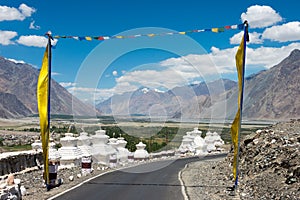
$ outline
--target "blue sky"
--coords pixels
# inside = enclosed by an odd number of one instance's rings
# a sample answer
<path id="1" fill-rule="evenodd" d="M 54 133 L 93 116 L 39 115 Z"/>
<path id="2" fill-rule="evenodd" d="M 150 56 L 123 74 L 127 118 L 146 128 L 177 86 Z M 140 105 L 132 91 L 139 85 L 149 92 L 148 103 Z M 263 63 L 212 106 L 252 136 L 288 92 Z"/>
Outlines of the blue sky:
<path id="1" fill-rule="evenodd" d="M 96 36 L 130 35 L 152 33 L 159 33 L 221 27 L 228 25 L 240 24 L 246 18 L 250 24 L 250 42 L 247 47 L 246 75 L 252 74 L 275 65 L 288 55 L 294 48 L 300 48 L 300 34 L 299 9 L 300 3 L 296 1 L 236 1 L 198 1 L 194 0 L 178 1 L 165 0 L 139 1 L 135 0 L 123 1 L 71 1 L 5 0 L 0 1 L 0 56 L 19 62 L 26 62 L 40 69 L 46 38 L 42 35 L 50 29 L 53 35 Z M 82 100 L 92 102 L 108 98 L 112 95 L 134 90 L 142 86 L 164 91 L 177 86 L 223 78 L 236 79 L 234 56 L 241 37 L 241 30 L 229 30 L 222 33 L 203 32 L 184 35 L 107 40 L 103 41 L 80 41 L 72 39 L 59 39 L 54 42 L 57 46 L 53 50 L 53 78 Z"/>

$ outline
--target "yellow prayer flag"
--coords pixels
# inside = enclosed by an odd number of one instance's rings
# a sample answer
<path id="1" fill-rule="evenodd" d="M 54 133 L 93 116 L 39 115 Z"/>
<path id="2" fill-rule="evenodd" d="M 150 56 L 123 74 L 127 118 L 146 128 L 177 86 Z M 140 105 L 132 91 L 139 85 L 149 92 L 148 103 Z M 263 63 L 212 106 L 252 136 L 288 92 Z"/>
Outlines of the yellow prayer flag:
<path id="1" fill-rule="evenodd" d="M 234 178 L 236 181 L 237 173 L 237 166 L 238 146 L 239 131 L 241 120 L 241 100 L 243 83 L 244 57 L 244 37 L 243 37 L 235 57 L 236 62 L 236 66 L 238 75 L 238 89 L 239 87 L 238 96 L 238 110 L 237 112 L 234 120 L 231 127 L 231 133 L 232 141 L 234 148 L 233 168 L 233 172 Z"/>
<path id="2" fill-rule="evenodd" d="M 38 108 L 40 120 L 40 124 L 41 136 L 43 153 L 44 169 L 44 179 L 47 184 L 49 183 L 49 176 L 48 161 L 48 157 L 49 151 L 48 153 L 49 139 L 49 133 L 48 112 L 48 107 L 49 85 L 49 81 L 48 62 L 49 64 L 48 55 L 48 44 L 45 51 L 39 76 L 38 80 L 37 89 L 37 98 Z"/>
<path id="3" fill-rule="evenodd" d="M 240 95 L 241 95 L 242 89 L 242 81 L 243 71 L 244 55 L 244 36 L 242 39 L 239 47 L 235 57 L 236 63 L 237 72 L 238 76 L 238 80 L 239 94 Z M 240 96 L 239 97 L 240 100 Z M 239 103 L 240 105 L 240 102 Z"/>
<path id="4" fill-rule="evenodd" d="M 91 37 L 87 36 L 84 38 L 88 41 L 91 41 L 93 39 Z"/>
<path id="5" fill-rule="evenodd" d="M 212 28 L 212 30 L 211 28 L 212 32 L 216 32 L 217 33 L 218 32 L 218 28 Z"/>
<path id="6" fill-rule="evenodd" d="M 240 115 L 240 107 L 237 112 L 234 120 L 231 127 L 231 136 L 234 149 L 233 167 L 233 173 L 234 179 L 236 179 L 237 169 L 237 161 L 238 145 L 238 137 L 239 131 Z"/>

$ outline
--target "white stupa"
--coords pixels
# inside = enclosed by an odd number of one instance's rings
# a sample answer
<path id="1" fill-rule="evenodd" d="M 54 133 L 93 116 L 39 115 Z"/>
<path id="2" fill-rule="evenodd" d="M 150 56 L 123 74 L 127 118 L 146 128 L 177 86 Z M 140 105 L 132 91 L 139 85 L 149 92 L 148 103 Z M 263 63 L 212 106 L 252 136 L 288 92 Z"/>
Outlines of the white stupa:
<path id="1" fill-rule="evenodd" d="M 224 145 L 224 141 L 222 140 L 220 135 L 216 132 L 214 132 L 213 135 L 214 140 L 214 144 L 217 150 L 221 150 L 221 146 Z"/>
<path id="2" fill-rule="evenodd" d="M 60 163 L 61 156 L 57 149 L 55 148 L 56 144 L 54 143 L 53 139 L 50 138 L 50 142 L 51 141 L 49 145 L 49 151 L 48 156 L 49 162 L 50 160 L 55 162 Z"/>
<path id="3" fill-rule="evenodd" d="M 215 145 L 214 144 L 215 140 L 213 136 L 213 132 L 212 134 L 209 130 L 206 134 L 205 138 L 204 139 L 207 146 L 207 151 L 210 152 L 215 151 L 216 149 Z"/>
<path id="4" fill-rule="evenodd" d="M 118 151 L 117 155 L 118 161 L 122 164 L 127 163 L 128 161 L 129 150 L 125 148 L 125 147 L 127 143 L 123 137 L 119 137 L 117 142 L 118 146 L 117 144 L 117 153 Z"/>
<path id="5" fill-rule="evenodd" d="M 85 132 L 81 132 L 79 136 L 79 137 L 76 138 L 78 139 L 77 144 L 78 147 L 81 151 L 83 156 L 91 156 L 92 154 L 92 145 L 91 138 L 87 135 L 89 134 Z"/>
<path id="6" fill-rule="evenodd" d="M 91 145 L 92 145 L 91 139 L 86 132 L 81 132 L 79 136 L 78 138 L 77 136 L 78 141 L 77 142 L 78 147 L 81 151 L 82 152 L 81 165 L 81 169 L 82 175 L 86 175 L 92 172 L 92 149 Z"/>
<path id="7" fill-rule="evenodd" d="M 101 164 L 105 165 L 109 165 L 110 160 L 111 156 L 116 155 L 116 149 L 115 149 L 110 145 L 108 145 L 108 138 L 110 137 L 105 134 L 107 132 L 104 130 L 98 130 L 94 132 L 96 133 L 96 134 L 92 136 L 92 143 L 93 141 L 92 150 L 92 156 L 94 161 Z"/>
<path id="8" fill-rule="evenodd" d="M 184 154 L 189 152 L 193 152 L 196 150 L 192 148 L 193 144 L 193 138 L 192 138 L 188 135 L 184 135 L 183 138 L 182 142 L 178 150 L 179 150 L 180 153 Z"/>
<path id="9" fill-rule="evenodd" d="M 195 141 L 196 136 L 199 140 L 199 136 L 200 138 L 201 136 L 202 131 L 198 130 L 198 128 L 196 127 L 192 130 L 194 131 L 188 131 L 184 137 L 183 135 L 183 145 L 186 149 L 187 151 L 191 153 L 195 153 L 197 148 L 198 148 L 199 145 L 196 144 Z"/>
<path id="10" fill-rule="evenodd" d="M 190 149 L 189 151 L 193 153 L 197 153 L 196 152 L 197 145 L 195 143 L 195 139 L 198 135 L 197 136 L 197 132 L 192 131 L 190 132 L 186 132 L 187 136 L 187 137 L 191 139 L 190 145 Z"/>
<path id="11" fill-rule="evenodd" d="M 109 138 L 109 142 L 108 145 L 109 145 L 115 149 L 116 151 L 116 153 L 112 155 L 110 155 L 109 161 L 109 165 L 112 169 L 113 168 L 117 167 L 118 163 L 118 156 L 117 158 L 118 150 L 117 152 L 118 142 L 117 144 L 118 139 L 114 138 Z M 115 135 L 114 133 L 113 135 Z"/>
<path id="12" fill-rule="evenodd" d="M 196 127 L 192 130 L 194 131 L 189 131 L 185 133 L 187 134 L 183 136 L 183 139 L 181 144 L 178 150 L 182 154 L 189 153 L 197 155 L 201 154 L 205 154 L 207 151 L 207 145 L 204 139 L 201 137 L 202 131 L 201 131 Z"/>
<path id="13" fill-rule="evenodd" d="M 196 155 L 204 154 L 207 153 L 207 144 L 206 144 L 204 139 L 199 135 L 197 135 L 194 140 L 194 142 L 196 146 Z"/>
<path id="14" fill-rule="evenodd" d="M 60 154 L 61 158 L 61 164 L 64 165 L 72 164 L 79 165 L 81 157 L 82 157 L 82 153 L 78 147 L 77 148 L 77 143 L 78 139 L 74 137 L 73 138 L 73 133 L 66 133 L 64 137 L 60 139 L 60 144 L 61 142 L 62 147 L 58 149 L 58 153 Z"/>
<path id="15" fill-rule="evenodd" d="M 149 159 L 149 154 L 145 149 L 146 145 L 144 143 L 140 142 L 136 145 L 137 150 L 134 153 L 134 160 L 145 160 Z"/>
<path id="16" fill-rule="evenodd" d="M 191 135 L 196 136 L 201 136 L 202 132 L 202 131 L 199 130 L 198 127 L 195 127 L 193 131 L 190 132 Z"/>
<path id="17" fill-rule="evenodd" d="M 118 139 L 116 138 L 109 138 L 109 143 L 107 144 L 111 146 L 115 149 L 117 149 L 118 145 Z"/>

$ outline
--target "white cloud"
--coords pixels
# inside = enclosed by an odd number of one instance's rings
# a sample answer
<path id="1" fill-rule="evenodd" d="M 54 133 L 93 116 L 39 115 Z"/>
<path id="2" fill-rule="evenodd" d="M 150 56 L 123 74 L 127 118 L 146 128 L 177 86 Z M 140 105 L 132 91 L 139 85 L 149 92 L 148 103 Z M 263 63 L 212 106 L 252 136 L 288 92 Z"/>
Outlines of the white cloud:
<path id="1" fill-rule="evenodd" d="M 26 36 L 20 36 L 20 37 L 17 41 L 18 43 L 26 46 L 41 47 L 46 47 L 47 43 L 48 43 L 48 39 L 46 37 L 42 36 L 33 35 L 30 35 Z M 55 39 L 52 41 L 52 45 L 55 46 L 57 42 L 57 39 Z"/>
<path id="2" fill-rule="evenodd" d="M 262 35 L 261 33 L 253 32 L 254 33 L 249 33 L 249 41 L 250 39 L 249 43 L 252 44 L 261 44 L 263 43 L 263 39 L 261 39 L 261 35 Z"/>
<path id="3" fill-rule="evenodd" d="M 248 47 L 247 46 L 246 53 L 246 67 L 251 69 L 251 65 L 261 66 L 263 68 L 270 68 L 277 64 L 289 55 L 292 50 L 296 49 L 300 49 L 300 43 L 292 43 L 287 46 L 277 47 L 279 48 L 273 47 L 263 47 L 263 46 L 255 49 Z M 212 52 L 211 54 L 213 60 L 216 65 L 217 68 L 223 73 L 235 73 L 236 69 L 235 68 L 235 56 L 237 49 L 237 47 L 233 47 L 235 48 L 231 48 Z"/>
<path id="4" fill-rule="evenodd" d="M 275 26 L 268 28 L 263 32 L 262 37 L 265 39 L 269 39 L 273 41 L 283 42 L 292 41 L 296 41 L 300 40 L 300 22 L 298 21 L 294 21 L 296 22 L 291 22 L 281 25 Z"/>
<path id="5" fill-rule="evenodd" d="M 19 64 L 25 64 L 26 62 L 22 60 L 17 60 L 9 58 L 5 58 L 5 59 L 13 62 L 17 64 L 21 63 Z"/>
<path id="6" fill-rule="evenodd" d="M 279 48 L 271 47 L 261 47 L 256 49 L 248 48 L 247 49 L 247 59 L 246 64 L 259 65 L 263 66 L 266 68 L 270 68 L 277 64 L 285 58 L 290 54 L 292 50 L 296 49 L 300 49 L 300 43 L 292 43 L 287 46 L 277 47 Z"/>
<path id="7" fill-rule="evenodd" d="M 69 92 L 78 98 L 87 102 L 92 103 L 105 100 L 112 96 L 112 95 L 116 94 L 114 88 L 106 89 L 89 88 L 85 87 L 77 87 L 75 83 L 72 83 L 73 87 L 72 86 L 66 89 L 69 91 Z M 122 94 L 124 92 L 123 90 Z"/>
<path id="8" fill-rule="evenodd" d="M 39 30 L 40 28 L 40 26 L 36 25 L 35 26 L 35 21 L 32 21 L 30 24 L 29 29 Z"/>
<path id="9" fill-rule="evenodd" d="M 116 70 L 112 72 L 113 76 L 117 76 L 118 74 L 118 72 Z"/>
<path id="10" fill-rule="evenodd" d="M 191 54 L 186 56 L 177 58 L 171 58 L 161 62 L 161 66 L 168 67 L 169 70 L 172 70 L 179 74 L 181 74 L 184 79 L 190 80 L 196 77 L 202 76 L 206 76 L 214 74 L 217 72 L 217 67 L 216 69 L 215 64 L 212 59 L 211 54 Z M 220 53 L 218 49 L 213 47 L 212 49 L 214 53 Z"/>
<path id="11" fill-rule="evenodd" d="M 19 7 L 19 9 L 21 12 L 25 17 L 30 17 L 35 11 L 36 13 L 36 9 L 31 7 L 30 7 L 23 3 L 23 5 L 22 3 Z"/>
<path id="12" fill-rule="evenodd" d="M 122 94 L 122 93 L 136 90 L 140 87 L 136 85 L 129 82 L 123 81 L 119 81 L 119 83 L 114 87 L 115 88 L 109 89 L 104 90 L 108 96 L 110 93 L 110 95 L 117 94 Z"/>
<path id="13" fill-rule="evenodd" d="M 29 17 L 37 10 L 33 8 L 28 6 L 25 4 L 21 4 L 19 7 L 19 8 L 10 7 L 6 6 L 0 6 L 0 21 L 7 21 L 18 20 L 22 21 L 27 17 Z"/>
<path id="14" fill-rule="evenodd" d="M 252 28 L 262 28 L 270 26 L 282 21 L 282 17 L 277 13 L 276 12 L 272 7 L 268 6 L 267 6 L 254 5 L 247 8 L 247 12 L 246 13 L 242 13 L 241 16 L 242 21 L 248 20 L 247 21 L 249 22 L 249 26 Z"/>
<path id="15" fill-rule="evenodd" d="M 99 89 L 95 88 L 92 88 L 80 87 L 73 87 L 68 90 L 73 92 L 72 93 L 87 92 L 91 93 L 89 92 L 95 92 Z"/>
<path id="16" fill-rule="evenodd" d="M 57 76 L 62 75 L 60 73 L 56 72 L 51 72 L 51 76 Z"/>
<path id="17" fill-rule="evenodd" d="M 70 82 L 60 82 L 59 84 L 64 87 L 66 88 L 69 87 L 75 87 L 76 85 L 76 83 Z"/>
<path id="18" fill-rule="evenodd" d="M 14 42 L 10 40 L 13 38 L 17 36 L 18 35 L 17 32 L 11 31 L 1 31 L 0 29 L 0 44 L 5 45 L 15 44 L 14 43 Z"/>
<path id="19" fill-rule="evenodd" d="M 189 75 L 183 71 L 181 72 L 177 72 L 179 71 L 171 69 L 167 69 L 162 71 L 152 70 L 138 70 L 126 73 L 126 75 L 116 79 L 117 84 L 116 85 L 114 93 L 121 93 L 125 91 L 130 91 L 135 90 L 141 86 L 145 86 L 151 88 L 158 88 L 162 87 L 171 89 L 174 85 L 181 85 L 185 83 L 186 84 L 188 83 L 188 79 L 190 79 L 190 73 Z M 184 78 L 186 77 L 187 79 Z"/>
<path id="20" fill-rule="evenodd" d="M 263 39 L 261 39 L 261 33 L 253 32 L 254 33 L 249 33 L 249 38 L 250 42 L 248 43 L 255 44 L 261 44 L 263 43 Z M 243 36 L 244 32 L 241 32 L 236 34 L 230 38 L 230 44 L 240 44 L 242 36 Z"/>
<path id="21" fill-rule="evenodd" d="M 234 60 L 228 58 L 234 58 L 237 47 L 221 50 L 213 46 L 211 49 L 212 52 L 209 54 L 192 54 L 182 57 L 174 59 L 175 58 L 168 59 L 160 63 L 165 66 L 167 66 L 179 72 L 184 72 L 185 78 L 187 78 L 186 75 L 190 75 L 188 80 L 192 80 L 196 77 L 201 76 L 205 78 L 209 78 L 210 76 L 219 74 L 224 73 L 228 73 L 232 72 L 231 66 L 234 65 Z"/>

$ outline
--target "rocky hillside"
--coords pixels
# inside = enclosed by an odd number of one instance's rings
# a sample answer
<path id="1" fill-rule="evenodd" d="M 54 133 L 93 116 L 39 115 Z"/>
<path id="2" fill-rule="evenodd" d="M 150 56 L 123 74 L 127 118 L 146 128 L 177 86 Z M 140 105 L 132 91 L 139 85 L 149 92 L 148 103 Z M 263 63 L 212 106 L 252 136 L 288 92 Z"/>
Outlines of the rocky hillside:
<path id="1" fill-rule="evenodd" d="M 37 113 L 37 106 L 36 93 L 37 81 L 39 73 L 38 69 L 34 68 L 27 64 L 16 63 L 8 60 L 0 56 L 0 118 L 14 118 L 28 116 Z M 94 111 L 91 106 L 86 105 L 70 94 L 66 89 L 59 85 L 56 81 L 52 80 L 51 83 L 51 114 L 67 114 L 86 115 L 90 115 L 94 113 Z"/>
<path id="2" fill-rule="evenodd" d="M 245 199 L 299 199 L 300 195 L 300 161 L 299 157 L 300 149 L 300 120 L 291 120 L 290 122 L 284 123 L 279 123 L 263 130 L 259 130 L 245 138 L 241 144 L 240 165 L 241 176 L 240 185 L 241 196 Z"/>
<path id="3" fill-rule="evenodd" d="M 32 113 L 29 108 L 26 107 L 16 96 L 16 95 L 8 93 L 0 92 L 0 114 L 1 118 L 2 118 L 21 117 L 30 115 Z"/>
<path id="4" fill-rule="evenodd" d="M 296 99 L 300 99 L 300 50 L 293 50 L 289 56 L 277 65 L 266 71 L 260 73 L 248 80 L 245 90 L 246 91 L 244 111 L 246 116 L 249 118 L 269 118 L 273 119 L 282 118 L 288 119 L 289 118 L 300 117 L 300 101 Z"/>

